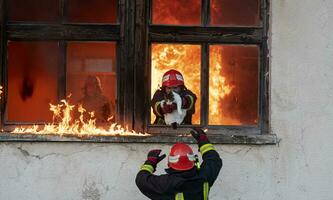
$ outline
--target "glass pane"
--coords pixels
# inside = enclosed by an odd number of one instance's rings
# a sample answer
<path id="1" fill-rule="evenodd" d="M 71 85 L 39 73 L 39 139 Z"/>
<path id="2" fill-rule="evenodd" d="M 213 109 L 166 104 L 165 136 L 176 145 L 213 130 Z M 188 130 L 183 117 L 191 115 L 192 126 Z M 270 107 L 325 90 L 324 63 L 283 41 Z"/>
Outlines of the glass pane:
<path id="1" fill-rule="evenodd" d="M 172 1 L 162 0 L 152 0 L 153 7 L 152 12 L 152 24 L 163 24 L 184 25 L 201 25 L 201 0 L 176 0 Z"/>
<path id="2" fill-rule="evenodd" d="M 211 25 L 224 25 L 253 26 L 258 26 L 260 23 L 260 5 L 259 0 L 211 0 Z"/>
<path id="3" fill-rule="evenodd" d="M 201 54 L 201 45 L 169 44 L 152 44 L 152 55 L 151 78 L 151 97 L 153 97 L 155 91 L 161 87 L 162 77 L 165 72 L 173 68 L 183 74 L 185 86 L 197 96 L 197 100 L 195 104 L 195 112 L 192 118 L 192 124 L 200 124 L 200 76 Z M 155 116 L 151 110 L 151 123 L 155 122 Z"/>
<path id="4" fill-rule="evenodd" d="M 252 45 L 247 46 L 237 45 L 210 45 L 209 90 L 209 124 L 214 125 L 254 125 L 258 123 L 258 91 L 259 57 L 259 47 Z"/>
<path id="5" fill-rule="evenodd" d="M 113 116 L 111 123 L 115 120 L 117 92 L 116 59 L 116 42 L 69 42 L 67 48 L 67 95 L 71 94 L 71 100 L 76 104 L 82 104 L 85 109 L 89 112 L 95 112 L 96 122 L 105 122 L 110 121 L 109 117 Z"/>
<path id="6" fill-rule="evenodd" d="M 116 23 L 117 17 L 117 1 L 115 0 L 95 0 L 91 1 L 73 0 L 68 0 L 68 21 L 70 22 L 93 23 Z"/>
<path id="7" fill-rule="evenodd" d="M 25 21 L 48 22 L 59 22 L 60 20 L 59 0 L 9 0 L 8 3 L 8 9 L 9 7 L 8 13 L 9 21 Z"/>
<path id="8" fill-rule="evenodd" d="M 7 121 L 24 122 L 41 122 L 52 121 L 52 113 L 49 109 L 49 103 L 57 103 L 58 83 L 58 70 L 60 66 L 60 54 L 59 47 L 57 42 L 12 42 L 14 41 L 8 43 L 8 90 L 7 113 Z"/>

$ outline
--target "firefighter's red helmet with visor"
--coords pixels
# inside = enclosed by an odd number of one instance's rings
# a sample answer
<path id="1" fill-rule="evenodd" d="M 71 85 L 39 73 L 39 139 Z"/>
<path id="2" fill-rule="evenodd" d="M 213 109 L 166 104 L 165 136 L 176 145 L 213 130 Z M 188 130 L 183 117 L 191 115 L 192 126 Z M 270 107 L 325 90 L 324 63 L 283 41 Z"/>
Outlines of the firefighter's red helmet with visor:
<path id="1" fill-rule="evenodd" d="M 192 150 L 191 147 L 184 143 L 177 143 L 173 145 L 170 151 L 168 158 L 168 166 L 173 169 L 181 171 L 185 171 L 193 168 L 195 164 L 195 155 L 194 155 Z"/>
<path id="2" fill-rule="evenodd" d="M 175 70 L 172 69 L 164 73 L 162 80 L 162 86 L 165 87 L 169 87 L 184 86 L 184 80 L 183 76 L 179 71 Z"/>

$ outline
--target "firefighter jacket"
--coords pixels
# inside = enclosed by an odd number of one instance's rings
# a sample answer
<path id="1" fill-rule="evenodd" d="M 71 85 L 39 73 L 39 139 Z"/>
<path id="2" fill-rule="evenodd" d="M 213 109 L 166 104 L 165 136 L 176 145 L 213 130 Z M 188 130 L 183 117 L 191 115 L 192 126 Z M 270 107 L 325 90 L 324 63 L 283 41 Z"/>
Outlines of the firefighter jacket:
<path id="1" fill-rule="evenodd" d="M 166 124 L 164 118 L 164 116 L 161 109 L 161 101 L 166 99 L 165 98 L 166 93 L 161 89 L 160 89 L 156 91 L 151 101 L 151 106 L 156 117 L 154 124 L 163 125 L 165 125 Z M 180 124 L 192 124 L 192 116 L 195 112 L 195 103 L 197 98 L 195 94 L 189 90 L 187 89 L 183 89 L 180 93 L 179 95 L 182 97 L 189 97 L 186 99 L 189 99 L 189 103 L 187 107 L 185 108 L 186 110 L 186 114 L 184 119 L 182 123 Z"/>
<path id="2" fill-rule="evenodd" d="M 219 155 L 214 149 L 213 144 L 206 144 L 200 147 L 200 151 L 202 155 L 203 161 L 200 167 L 195 167 L 190 170 L 186 171 L 178 171 L 171 169 L 166 169 L 167 174 L 161 175 L 154 175 L 153 173 L 155 170 L 153 166 L 148 164 L 144 164 L 141 168 L 136 177 L 136 183 L 138 187 L 143 194 L 149 198 L 153 200 L 208 200 L 209 190 L 212 186 L 218 176 L 219 172 L 222 167 L 222 160 Z"/>

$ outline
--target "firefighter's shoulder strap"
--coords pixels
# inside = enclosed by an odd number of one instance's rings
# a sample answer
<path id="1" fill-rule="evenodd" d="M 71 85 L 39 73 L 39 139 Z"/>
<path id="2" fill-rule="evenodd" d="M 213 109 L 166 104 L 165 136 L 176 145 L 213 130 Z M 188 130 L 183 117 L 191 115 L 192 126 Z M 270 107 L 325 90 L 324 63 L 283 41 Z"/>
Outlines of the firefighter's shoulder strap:
<path id="1" fill-rule="evenodd" d="M 203 197 L 204 200 L 208 200 L 209 189 L 209 185 L 208 182 L 204 182 L 203 187 L 203 195 L 204 199 Z M 175 200 L 184 200 L 184 194 L 182 193 L 177 193 L 175 196 Z"/>

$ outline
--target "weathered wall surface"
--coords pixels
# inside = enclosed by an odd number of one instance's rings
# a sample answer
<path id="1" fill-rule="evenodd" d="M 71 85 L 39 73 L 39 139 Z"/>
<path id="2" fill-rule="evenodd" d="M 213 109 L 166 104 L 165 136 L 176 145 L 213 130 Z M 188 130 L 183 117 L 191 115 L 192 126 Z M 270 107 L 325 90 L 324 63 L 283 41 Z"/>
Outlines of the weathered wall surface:
<path id="1" fill-rule="evenodd" d="M 272 132 L 278 135 L 281 140 L 280 144 L 275 146 L 249 146 L 219 145 L 217 148 L 224 160 L 224 166 L 218 180 L 211 192 L 211 200 L 265 200 L 269 199 L 278 200 L 308 199 L 329 200 L 333 199 L 332 187 L 333 179 L 333 147 L 332 143 L 333 114 L 333 1 L 327 0 L 272 0 L 271 35 L 271 118 Z M 109 199 L 120 200 L 146 199 L 137 189 L 134 182 L 135 174 L 145 158 L 148 149 L 161 147 L 164 151 L 168 151 L 170 145 L 146 144 L 99 144 L 77 143 L 0 143 L 0 200 L 7 200 L 25 199 L 30 200 L 104 200 Z M 164 160 L 157 171 L 161 172 L 166 164 Z"/>

